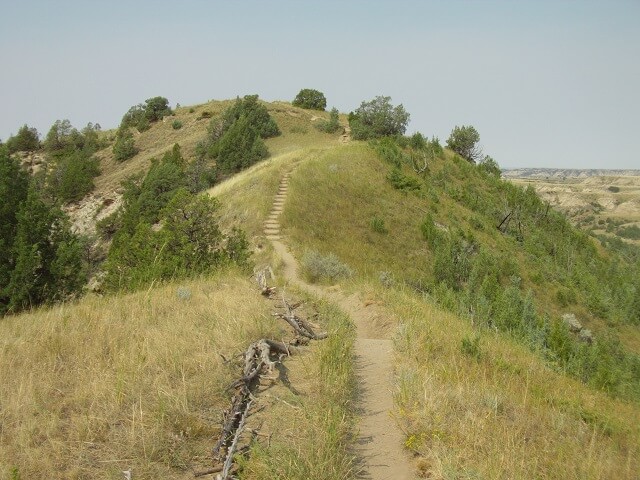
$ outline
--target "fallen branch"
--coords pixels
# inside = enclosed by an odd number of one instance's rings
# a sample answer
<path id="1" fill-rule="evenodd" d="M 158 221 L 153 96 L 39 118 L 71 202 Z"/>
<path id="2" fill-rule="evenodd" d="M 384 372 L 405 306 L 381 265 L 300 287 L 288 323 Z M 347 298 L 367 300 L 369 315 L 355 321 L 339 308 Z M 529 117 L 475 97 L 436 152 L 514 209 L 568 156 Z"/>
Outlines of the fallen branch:
<path id="1" fill-rule="evenodd" d="M 211 468 L 209 469 L 196 472 L 194 472 L 194 477 L 199 477 L 208 475 L 221 472 L 223 468 L 222 466 L 218 466 L 218 467 Z"/>
<path id="2" fill-rule="evenodd" d="M 247 416 L 252 404 L 252 400 L 249 400 L 246 405 L 238 426 L 235 432 L 233 440 L 230 448 L 229 448 L 222 472 L 222 474 L 218 476 L 218 480 L 227 480 L 232 465 L 234 452 L 236 450 L 238 442 L 244 428 Z"/>
<path id="3" fill-rule="evenodd" d="M 298 335 L 315 340 L 319 340 L 327 338 L 328 334 L 324 332 L 317 334 L 315 333 L 311 324 L 302 318 L 295 315 L 294 310 L 301 304 L 290 305 L 286 300 L 283 294 L 282 299 L 283 305 L 286 311 L 285 313 L 275 313 L 273 315 L 283 319 L 291 326 Z"/>

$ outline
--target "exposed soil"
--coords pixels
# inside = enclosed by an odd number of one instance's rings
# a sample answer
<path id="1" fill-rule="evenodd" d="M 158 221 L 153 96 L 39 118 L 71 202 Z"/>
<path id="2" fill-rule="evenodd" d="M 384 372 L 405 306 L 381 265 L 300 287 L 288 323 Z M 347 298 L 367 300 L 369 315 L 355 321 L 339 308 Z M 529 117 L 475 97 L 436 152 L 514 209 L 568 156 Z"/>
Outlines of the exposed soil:
<path id="1" fill-rule="evenodd" d="M 416 478 L 410 459 L 403 449 L 403 435 L 392 416 L 393 408 L 393 361 L 392 342 L 382 325 L 386 323 L 374 304 L 367 305 L 356 295 L 348 296 L 336 288 L 326 288 L 306 283 L 298 274 L 298 263 L 281 239 L 280 225 L 278 219 L 284 207 L 288 189 L 289 172 L 283 176 L 269 216 L 264 227 L 264 234 L 271 240 L 275 250 L 282 260 L 286 280 L 300 288 L 309 291 L 338 305 L 350 315 L 357 328 L 357 338 L 355 344 L 355 369 L 359 384 L 357 412 L 358 416 L 358 432 L 356 444 L 354 448 L 359 461 L 357 478 L 376 480 L 390 479 L 403 480 Z"/>

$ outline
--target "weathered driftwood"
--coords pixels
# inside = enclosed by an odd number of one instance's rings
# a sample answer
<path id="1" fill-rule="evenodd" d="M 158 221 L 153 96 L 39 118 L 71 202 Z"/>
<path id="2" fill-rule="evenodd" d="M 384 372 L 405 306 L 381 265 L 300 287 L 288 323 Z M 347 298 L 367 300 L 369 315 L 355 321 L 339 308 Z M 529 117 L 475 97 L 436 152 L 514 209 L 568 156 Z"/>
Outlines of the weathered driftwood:
<path id="1" fill-rule="evenodd" d="M 285 313 L 273 314 L 284 319 L 292 327 L 298 336 L 297 340 L 291 343 L 287 343 L 263 338 L 254 342 L 248 347 L 244 354 L 242 377 L 231 384 L 229 388 L 235 390 L 230 407 L 223 415 L 222 430 L 218 439 L 212 450 L 212 454 L 215 467 L 208 469 L 193 474 L 197 477 L 221 472 L 216 478 L 222 480 L 227 480 L 233 469 L 233 455 L 243 450 L 237 446 L 241 436 L 254 399 L 252 393 L 259 382 L 261 375 L 266 372 L 271 373 L 283 356 L 289 356 L 296 352 L 295 345 L 304 342 L 296 341 L 304 337 L 302 340 L 311 339 L 319 340 L 327 337 L 327 333 L 316 334 L 314 330 L 315 326 L 306 320 L 294 314 L 294 310 L 302 304 L 289 304 L 282 296 Z M 262 276 L 259 272 L 256 276 L 264 295 L 267 274 L 264 269 Z M 225 363 L 230 361 L 222 356 Z M 272 359 L 277 356 L 277 360 Z"/>
<path id="2" fill-rule="evenodd" d="M 199 477 L 221 472 L 223 468 L 223 466 L 219 466 L 200 471 L 194 472 L 194 477 Z"/>
<path id="3" fill-rule="evenodd" d="M 270 267 L 266 267 L 255 274 L 258 284 L 261 290 L 262 295 L 269 298 L 275 294 L 276 290 L 276 286 L 268 286 L 268 280 L 274 277 L 274 275 Z"/>
<path id="4" fill-rule="evenodd" d="M 275 313 L 273 315 L 283 319 L 291 326 L 298 335 L 315 340 L 325 339 L 328 335 L 326 332 L 316 334 L 313 329 L 313 327 L 309 322 L 295 314 L 294 311 L 300 304 L 290 305 L 283 296 L 282 300 L 285 311 L 284 313 Z"/>
<path id="5" fill-rule="evenodd" d="M 227 452 L 227 454 L 222 472 L 217 478 L 219 480 L 227 480 L 233 463 L 233 456 L 237 447 L 239 439 L 244 429 L 245 422 L 252 404 L 251 398 L 247 403 L 240 419 L 239 424 L 235 432 L 232 443 L 230 447 Z"/>

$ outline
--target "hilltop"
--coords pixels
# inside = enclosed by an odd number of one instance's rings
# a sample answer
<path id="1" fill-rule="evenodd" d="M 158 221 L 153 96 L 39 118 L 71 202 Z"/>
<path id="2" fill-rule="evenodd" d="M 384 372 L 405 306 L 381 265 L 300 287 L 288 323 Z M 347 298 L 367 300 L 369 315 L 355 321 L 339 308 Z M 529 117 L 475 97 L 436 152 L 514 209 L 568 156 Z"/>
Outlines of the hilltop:
<path id="1" fill-rule="evenodd" d="M 414 475 L 429 478 L 634 478 L 638 470 L 640 431 L 640 320 L 634 316 L 640 303 L 639 253 L 632 248 L 623 251 L 580 231 L 529 188 L 521 188 L 503 180 L 483 163 L 475 165 L 433 140 L 401 137 L 358 141 L 352 139 L 347 115 L 339 115 L 340 129 L 328 134 L 315 127 L 331 118 L 329 112 L 299 108 L 285 102 L 262 103 L 281 133 L 263 140 L 269 155 L 248 167 L 222 175 L 197 197 L 218 199 L 214 217 L 222 233 L 243 229 L 254 272 L 273 269 L 277 291 L 304 301 L 310 318 L 330 334 L 327 339 L 302 348 L 302 355 L 284 360 L 271 384 L 260 389 L 257 402 L 266 411 L 251 427 L 270 434 L 268 442 L 256 434 L 241 465 L 243 478 L 353 478 L 370 464 L 353 456 L 359 428 L 369 428 L 360 409 L 373 394 L 356 383 L 357 375 L 367 375 L 355 356 L 381 348 L 394 354 L 367 356 L 367 363 L 381 362 L 378 387 L 395 403 L 383 417 L 397 420 L 395 446 L 405 451 L 404 461 Z M 205 465 L 235 371 L 230 358 L 261 337 L 286 338 L 244 264 L 224 264 L 216 272 L 204 271 L 189 279 L 166 276 L 143 283 L 131 293 L 108 291 L 56 307 L 8 317 L 0 322 L 1 369 L 3 429 L 0 434 L 0 476 L 10 478 L 12 468 L 25 478 L 72 477 L 112 478 L 130 467 L 139 478 L 190 478 L 192 470 Z M 144 175 L 161 165 L 185 169 L 198 159 L 199 144 L 211 133 L 210 123 L 235 104 L 232 100 L 179 108 L 134 137 L 137 154 L 117 162 L 112 149 L 117 131 L 101 132 L 107 145 L 96 153 L 101 171 L 89 196 L 65 206 L 79 231 L 101 234 L 96 224 L 130 201 L 122 181 L 131 175 Z M 122 248 L 132 250 L 166 231 L 170 215 L 147 229 L 138 225 Z M 147 258 L 160 262 L 171 237 Z"/>

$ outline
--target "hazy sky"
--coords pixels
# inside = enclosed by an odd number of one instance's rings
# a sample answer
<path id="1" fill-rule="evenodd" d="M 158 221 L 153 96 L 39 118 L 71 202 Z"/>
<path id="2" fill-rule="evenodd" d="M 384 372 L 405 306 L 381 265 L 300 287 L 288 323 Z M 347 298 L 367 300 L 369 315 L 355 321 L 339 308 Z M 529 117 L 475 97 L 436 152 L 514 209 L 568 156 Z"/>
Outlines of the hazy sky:
<path id="1" fill-rule="evenodd" d="M 0 0 L 0 106 L 0 138 L 5 139 L 25 123 L 37 127 L 43 136 L 55 120 L 67 118 L 79 128 L 91 121 L 109 129 L 116 126 L 129 107 L 155 95 L 167 96 L 171 104 L 186 105 L 256 93 L 266 100 L 291 100 L 301 88 L 315 88 L 325 93 L 329 104 L 347 113 L 377 95 L 391 95 L 393 103 L 402 103 L 411 115 L 410 130 L 446 139 L 454 125 L 472 124 L 480 131 L 482 147 L 504 167 L 640 168 L 640 1 L 375 1 L 184 0 L 74 1 Z"/>

